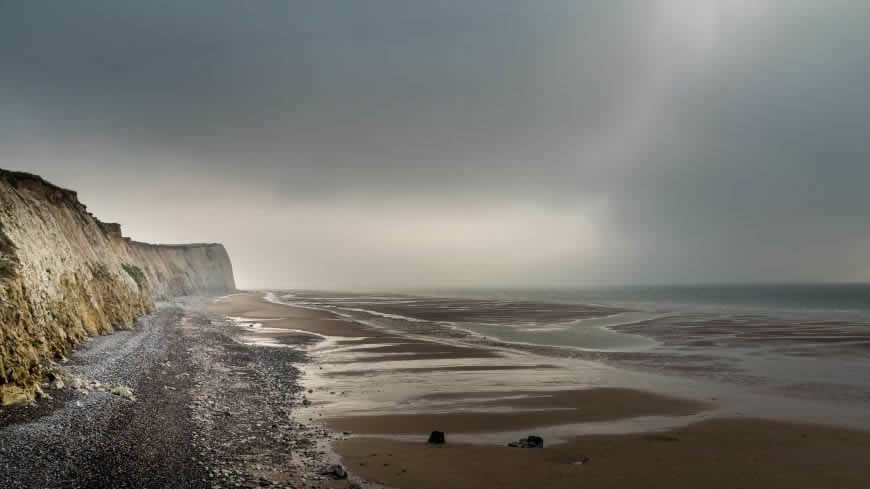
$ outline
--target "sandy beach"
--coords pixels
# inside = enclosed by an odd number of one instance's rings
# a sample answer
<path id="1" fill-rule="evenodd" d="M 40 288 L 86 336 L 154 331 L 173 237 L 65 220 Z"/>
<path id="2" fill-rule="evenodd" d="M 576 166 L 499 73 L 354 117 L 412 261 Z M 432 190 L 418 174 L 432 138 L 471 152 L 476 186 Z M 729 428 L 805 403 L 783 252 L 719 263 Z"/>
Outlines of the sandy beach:
<path id="1" fill-rule="evenodd" d="M 529 360 L 527 365 L 516 365 L 518 357 L 503 351 L 397 334 L 318 311 L 270 303 L 258 294 L 229 296 L 208 309 L 212 312 L 268 324 L 268 328 L 296 330 L 326 337 L 327 348 L 312 347 L 313 365 L 301 382 L 309 389 L 310 409 L 331 431 L 353 434 L 331 445 L 354 477 L 399 488 L 562 487 L 618 488 L 642 487 L 681 488 L 866 487 L 869 479 L 864 466 L 870 449 L 870 432 L 839 427 L 785 422 L 776 419 L 724 418 L 708 415 L 716 410 L 717 399 L 671 396 L 644 390 L 590 385 L 581 382 L 573 389 L 553 388 L 545 379 L 558 378 L 564 366 Z M 513 437 L 554 432 L 555 438 L 546 437 L 544 449 L 507 448 Z M 632 421 L 662 419 L 674 425 L 667 429 L 632 429 Z M 624 425 L 616 434 L 582 434 L 585 426 Z M 432 429 L 447 432 L 446 445 L 429 445 L 425 440 Z M 388 385 L 405 394 L 373 401 Z M 415 379 L 429 379 L 432 392 L 414 390 Z M 457 389 L 477 377 L 481 390 Z M 514 376 L 540 386 L 536 390 L 521 382 L 512 390 Z M 366 387 L 349 388 L 361 381 Z"/>
<path id="2" fill-rule="evenodd" d="M 450 443 L 440 446 L 425 444 L 425 437 L 416 442 L 405 442 L 386 439 L 358 438 L 338 442 L 334 445 L 350 469 L 368 480 L 381 481 L 390 487 L 428 489 L 445 488 L 466 489 L 492 487 L 509 489 L 530 487 L 618 489 L 635 488 L 741 488 L 745 489 L 798 488 L 859 488 L 868 486 L 867 455 L 870 451 L 870 433 L 749 419 L 723 419 L 699 423 L 665 433 L 577 437 L 574 441 L 540 450 Z M 588 457 L 588 463 L 577 463 Z"/>

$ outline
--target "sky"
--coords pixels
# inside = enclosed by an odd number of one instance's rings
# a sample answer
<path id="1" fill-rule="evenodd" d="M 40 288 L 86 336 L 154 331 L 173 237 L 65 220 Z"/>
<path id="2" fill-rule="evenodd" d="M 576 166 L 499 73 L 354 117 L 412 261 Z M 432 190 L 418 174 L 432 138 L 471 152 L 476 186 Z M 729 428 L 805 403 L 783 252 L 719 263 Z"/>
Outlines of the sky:
<path id="1" fill-rule="evenodd" d="M 644 283 L 870 281 L 870 2 L 842 0 L 439 0 L 273 0 L 100 1 L 0 0 L 0 167 L 31 172 L 78 191 L 80 198 L 101 220 L 122 222 L 126 236 L 155 243 L 221 242 L 228 248 L 240 288 L 563 287 Z"/>

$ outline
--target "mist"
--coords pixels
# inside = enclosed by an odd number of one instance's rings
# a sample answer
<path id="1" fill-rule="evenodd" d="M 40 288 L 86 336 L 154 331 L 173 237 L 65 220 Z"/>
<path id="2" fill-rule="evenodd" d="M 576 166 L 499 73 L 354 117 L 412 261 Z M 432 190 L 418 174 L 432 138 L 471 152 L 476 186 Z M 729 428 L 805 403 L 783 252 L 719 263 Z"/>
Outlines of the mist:
<path id="1" fill-rule="evenodd" d="M 229 249 L 240 288 L 559 287 L 634 283 L 870 281 L 870 139 L 870 65 L 865 54 L 870 28 L 870 5 L 848 1 L 673 0 L 592 2 L 485 0 L 442 1 L 200 1 L 182 2 L 4 2 L 0 7 L 0 166 L 34 173 L 79 192 L 80 199 L 102 220 L 122 222 L 126 236 L 150 242 L 221 242 Z"/>

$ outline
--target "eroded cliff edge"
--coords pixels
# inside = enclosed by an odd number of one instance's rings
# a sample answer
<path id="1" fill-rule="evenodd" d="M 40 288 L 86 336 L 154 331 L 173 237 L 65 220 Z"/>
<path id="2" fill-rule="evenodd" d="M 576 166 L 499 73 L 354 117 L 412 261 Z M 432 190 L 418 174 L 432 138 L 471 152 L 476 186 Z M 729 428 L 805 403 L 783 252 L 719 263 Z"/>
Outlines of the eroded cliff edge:
<path id="1" fill-rule="evenodd" d="M 157 245 L 137 242 L 122 237 L 120 225 L 101 222 L 87 211 L 75 192 L 55 186 L 34 175 L 0 169 L 0 403 L 5 404 L 31 399 L 40 392 L 41 364 L 44 359 L 63 356 L 71 346 L 87 337 L 130 327 L 136 317 L 153 311 L 155 300 L 198 293 L 221 293 L 235 290 L 232 266 L 226 250 L 219 244 Z"/>

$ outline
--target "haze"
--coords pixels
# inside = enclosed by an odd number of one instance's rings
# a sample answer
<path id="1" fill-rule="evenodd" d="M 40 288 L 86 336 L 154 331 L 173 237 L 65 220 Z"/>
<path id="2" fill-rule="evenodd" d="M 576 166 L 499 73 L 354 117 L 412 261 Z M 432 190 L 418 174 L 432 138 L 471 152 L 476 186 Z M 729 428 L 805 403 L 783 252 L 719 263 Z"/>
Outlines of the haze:
<path id="1" fill-rule="evenodd" d="M 768 0 L 516 1 L 512 0 L 232 1 L 108 1 L 28 1 L 0 2 L 0 166 L 39 174 L 55 183 L 78 190 L 82 201 L 102 220 L 122 222 L 127 236 L 151 242 L 221 241 L 232 255 L 239 287 L 349 288 L 481 286 L 569 286 L 649 282 L 870 281 L 870 118 L 869 3 L 852 1 Z"/>

